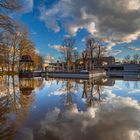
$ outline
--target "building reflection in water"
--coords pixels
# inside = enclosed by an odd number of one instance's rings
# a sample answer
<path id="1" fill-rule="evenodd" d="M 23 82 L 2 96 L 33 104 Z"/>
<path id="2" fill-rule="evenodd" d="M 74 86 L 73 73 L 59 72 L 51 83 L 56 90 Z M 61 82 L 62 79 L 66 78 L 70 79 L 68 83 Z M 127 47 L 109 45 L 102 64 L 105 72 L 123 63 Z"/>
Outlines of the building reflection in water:
<path id="1" fill-rule="evenodd" d="M 42 85 L 43 84 L 43 80 L 42 78 L 36 79 L 20 79 L 16 76 L 11 77 L 7 76 L 3 76 L 5 77 L 0 77 L 0 139 L 4 139 L 6 140 L 13 139 L 16 132 L 21 125 L 28 119 L 29 111 L 30 108 L 34 100 L 34 91 L 39 89 Z"/>

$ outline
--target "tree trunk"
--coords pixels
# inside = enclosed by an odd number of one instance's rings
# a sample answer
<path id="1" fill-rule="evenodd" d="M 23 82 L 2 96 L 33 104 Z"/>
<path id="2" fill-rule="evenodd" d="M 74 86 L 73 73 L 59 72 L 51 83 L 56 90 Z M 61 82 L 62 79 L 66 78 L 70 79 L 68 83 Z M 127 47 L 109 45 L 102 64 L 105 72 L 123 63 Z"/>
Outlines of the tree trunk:
<path id="1" fill-rule="evenodd" d="M 13 52 L 12 65 L 12 72 L 14 72 L 15 68 L 15 61 L 16 49 L 16 43 L 14 42 L 13 48 Z"/>

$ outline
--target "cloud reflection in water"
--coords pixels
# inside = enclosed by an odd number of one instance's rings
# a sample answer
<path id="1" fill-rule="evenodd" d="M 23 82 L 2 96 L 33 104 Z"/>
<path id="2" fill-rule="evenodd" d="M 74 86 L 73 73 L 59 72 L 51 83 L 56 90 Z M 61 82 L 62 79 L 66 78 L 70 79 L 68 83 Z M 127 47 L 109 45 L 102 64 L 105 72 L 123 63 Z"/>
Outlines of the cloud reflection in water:
<path id="1" fill-rule="evenodd" d="M 55 138 L 62 140 L 78 140 L 76 139 L 83 140 L 93 139 L 100 140 L 139 140 L 140 138 L 140 107 L 137 101 L 130 99 L 132 98 L 117 97 L 112 95 L 111 94 L 112 98 L 108 98 L 107 101 L 103 102 L 98 106 L 95 108 L 92 107 L 87 109 L 88 110 L 84 112 L 82 111 L 78 111 L 77 107 L 75 104 L 68 110 L 66 110 L 62 112 L 59 108 L 55 108 L 55 109 L 47 113 L 46 118 L 42 121 L 41 122 L 41 128 L 39 133 L 45 137 L 49 140 L 50 139 Z M 51 138 L 50 138 L 50 134 L 51 134 Z"/>

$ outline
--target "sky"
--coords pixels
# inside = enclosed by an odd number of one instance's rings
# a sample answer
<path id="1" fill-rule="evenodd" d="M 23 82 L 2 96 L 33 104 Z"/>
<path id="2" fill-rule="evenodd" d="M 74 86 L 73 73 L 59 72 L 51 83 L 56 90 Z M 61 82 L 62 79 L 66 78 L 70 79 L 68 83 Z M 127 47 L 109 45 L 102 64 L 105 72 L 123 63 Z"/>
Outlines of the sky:
<path id="1" fill-rule="evenodd" d="M 75 46 L 80 53 L 86 46 L 84 41 L 87 36 L 91 35 L 99 39 L 103 38 L 105 42 L 109 55 L 115 56 L 116 58 L 121 59 L 128 55 L 140 54 L 140 0 L 80 0 L 24 0 L 25 7 L 23 12 L 18 16 L 16 18 L 25 24 L 28 28 L 30 33 L 30 37 L 34 43 L 39 52 L 44 56 L 49 54 L 54 56 L 57 59 L 60 55 L 59 51 L 57 50 L 62 43 L 65 36 L 69 35 L 74 37 L 76 41 Z"/>

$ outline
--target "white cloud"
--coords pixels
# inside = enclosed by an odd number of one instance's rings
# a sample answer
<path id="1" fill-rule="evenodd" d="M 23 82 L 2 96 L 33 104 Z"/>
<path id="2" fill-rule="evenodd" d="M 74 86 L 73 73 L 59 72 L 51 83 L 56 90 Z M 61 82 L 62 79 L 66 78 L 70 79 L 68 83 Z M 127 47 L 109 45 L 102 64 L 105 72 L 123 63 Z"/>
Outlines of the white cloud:
<path id="1" fill-rule="evenodd" d="M 67 93 L 66 89 L 65 88 L 61 88 L 56 90 L 55 91 L 50 93 L 49 96 L 53 96 L 51 95 L 56 96 L 66 95 Z M 76 94 L 78 91 L 77 90 L 72 88 L 70 92 Z M 70 94 L 70 93 L 69 92 L 69 94 Z"/>
<path id="2" fill-rule="evenodd" d="M 140 89 L 134 89 L 129 91 L 128 90 L 128 94 L 134 94 L 132 95 L 136 94 L 139 94 L 140 93 Z"/>
<path id="3" fill-rule="evenodd" d="M 53 81 L 46 81 L 44 82 L 46 87 L 49 88 L 54 84 L 56 83 Z"/>
<path id="4" fill-rule="evenodd" d="M 59 45 L 55 45 L 50 47 L 60 52 L 65 50 L 67 48 L 65 46 Z"/>
<path id="5" fill-rule="evenodd" d="M 134 46 L 124 46 L 128 49 L 134 51 L 140 51 L 140 48 L 138 48 Z"/>
<path id="6" fill-rule="evenodd" d="M 50 47 L 58 51 L 59 52 L 63 52 L 67 50 L 77 50 L 77 47 L 71 48 L 65 46 L 59 45 L 54 45 Z"/>
<path id="7" fill-rule="evenodd" d="M 120 50 L 112 50 L 108 51 L 108 54 L 114 56 L 116 56 L 122 53 L 124 51 Z"/>
<path id="8" fill-rule="evenodd" d="M 45 63 L 51 63 L 55 62 L 55 58 L 50 54 L 47 54 L 44 59 L 45 61 Z"/>
<path id="9" fill-rule="evenodd" d="M 113 98 L 109 98 L 106 102 L 101 103 L 97 108 L 88 108 L 87 111 L 78 111 L 77 106 L 73 104 L 73 107 L 68 110 L 62 111 L 60 109 L 56 108 L 52 111 L 48 112 L 45 119 L 41 122 L 41 126 L 40 133 L 46 137 L 47 138 L 48 131 L 50 134 L 51 132 L 51 136 L 63 140 L 69 139 L 70 140 L 78 140 L 76 139 L 85 140 L 95 138 L 98 140 L 105 140 L 103 139 L 111 140 L 115 138 L 117 140 L 121 140 L 125 139 L 130 140 L 139 140 L 140 136 L 140 107 L 138 103 L 136 101 L 129 98 L 118 97 L 110 95 Z"/>
<path id="10" fill-rule="evenodd" d="M 36 48 L 35 53 L 40 54 L 39 49 L 38 51 Z"/>
<path id="11" fill-rule="evenodd" d="M 60 89 L 62 88 L 55 90 L 55 91 L 50 93 L 49 96 L 53 95 L 54 96 L 58 96 L 65 95 L 66 94 L 66 90 L 64 89 Z"/>
<path id="12" fill-rule="evenodd" d="M 139 36 L 140 32 L 140 0 L 103 0 L 85 0 L 87 1 L 79 0 L 60 0 L 50 8 L 46 8 L 44 7 L 40 8 L 41 18 L 45 23 L 47 27 L 48 27 L 52 29 L 57 32 L 60 31 L 60 27 L 58 23 L 61 22 L 65 28 L 69 30 L 69 32 L 73 33 L 77 32 L 79 28 L 81 29 L 85 28 L 91 33 L 98 36 L 99 35 L 104 35 L 108 36 L 108 40 L 110 40 L 113 42 L 130 42 L 130 41 L 135 39 Z"/>

